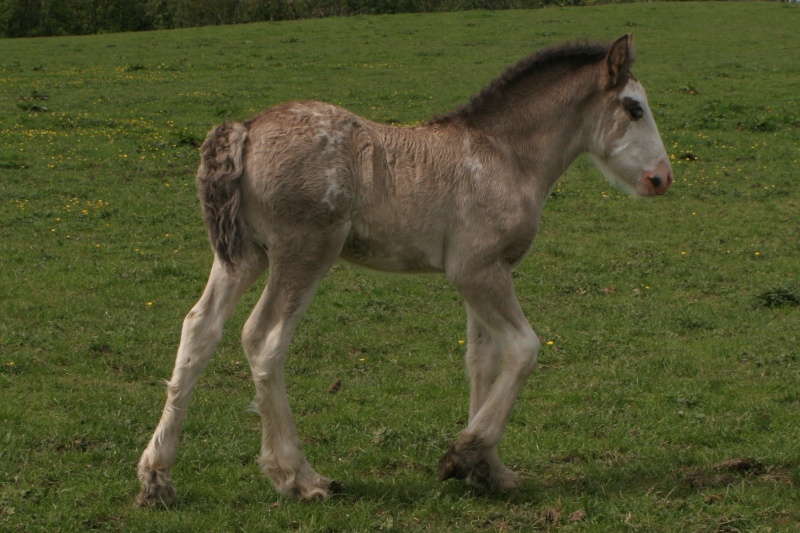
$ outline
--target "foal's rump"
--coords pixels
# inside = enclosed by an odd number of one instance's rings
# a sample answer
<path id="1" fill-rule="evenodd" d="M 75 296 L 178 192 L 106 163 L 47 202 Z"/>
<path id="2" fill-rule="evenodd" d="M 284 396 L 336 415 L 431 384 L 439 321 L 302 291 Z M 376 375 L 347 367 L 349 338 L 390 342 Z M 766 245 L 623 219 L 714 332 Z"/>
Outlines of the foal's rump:
<path id="1" fill-rule="evenodd" d="M 347 111 L 327 104 L 308 102 L 282 105 L 268 110 L 243 124 L 230 122 L 213 128 L 202 147 L 202 159 L 197 178 L 200 200 L 211 243 L 220 260 L 230 268 L 234 268 L 240 263 L 248 245 L 253 241 L 268 248 L 274 226 L 289 223 L 296 227 L 310 226 L 328 227 L 341 225 L 349 217 L 352 204 L 357 153 L 354 136 L 363 121 Z"/>
<path id="2" fill-rule="evenodd" d="M 245 159 L 247 170 L 243 185 L 246 199 L 259 212 L 247 214 L 248 218 L 266 218 L 318 225 L 336 224 L 348 217 L 354 195 L 358 137 L 365 124 L 363 120 L 350 112 L 332 105 L 316 102 L 301 102 L 274 107 L 245 123 L 249 131 L 249 139 Z"/>

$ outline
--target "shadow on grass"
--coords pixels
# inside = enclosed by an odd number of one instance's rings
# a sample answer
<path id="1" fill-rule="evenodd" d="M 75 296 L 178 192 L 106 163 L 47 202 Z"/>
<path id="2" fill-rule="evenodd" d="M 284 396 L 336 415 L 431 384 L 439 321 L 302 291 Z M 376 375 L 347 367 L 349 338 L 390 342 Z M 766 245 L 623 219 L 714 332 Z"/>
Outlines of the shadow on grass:
<path id="1" fill-rule="evenodd" d="M 767 465 L 751 458 L 730 458 L 714 464 L 682 466 L 667 469 L 665 465 L 632 465 L 616 468 L 597 468 L 590 473 L 585 470 L 557 476 L 551 473 L 537 474 L 523 471 L 521 488 L 506 494 L 493 494 L 458 480 L 434 483 L 406 476 L 400 476 L 390 479 L 377 477 L 346 480 L 339 484 L 340 490 L 331 498 L 345 502 L 378 501 L 399 506 L 418 505 L 421 500 L 441 499 L 482 501 L 489 504 L 520 505 L 540 504 L 546 501 L 592 498 L 599 495 L 628 495 L 636 497 L 649 492 L 656 492 L 678 498 L 725 489 L 736 484 L 765 482 L 789 486 L 797 485 L 798 468 L 791 465 Z"/>

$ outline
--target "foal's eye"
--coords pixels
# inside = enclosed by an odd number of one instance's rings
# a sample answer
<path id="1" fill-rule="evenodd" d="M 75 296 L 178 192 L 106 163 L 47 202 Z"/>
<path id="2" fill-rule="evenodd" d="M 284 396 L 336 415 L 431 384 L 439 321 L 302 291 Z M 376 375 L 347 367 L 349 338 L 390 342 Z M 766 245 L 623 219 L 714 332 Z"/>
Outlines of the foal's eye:
<path id="1" fill-rule="evenodd" d="M 627 108 L 628 113 L 633 120 L 639 120 L 644 116 L 644 112 L 643 108 L 639 105 L 634 105 Z"/>

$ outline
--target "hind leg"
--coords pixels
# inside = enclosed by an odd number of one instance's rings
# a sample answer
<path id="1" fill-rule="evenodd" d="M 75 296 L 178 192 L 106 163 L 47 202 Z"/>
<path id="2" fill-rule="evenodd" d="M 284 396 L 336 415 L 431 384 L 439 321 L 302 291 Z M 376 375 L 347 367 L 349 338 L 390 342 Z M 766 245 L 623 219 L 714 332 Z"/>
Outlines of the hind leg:
<path id="1" fill-rule="evenodd" d="M 138 506 L 156 503 L 166 504 L 175 498 L 175 492 L 171 479 L 171 468 L 175 460 L 182 428 L 193 388 L 214 352 L 221 338 L 223 327 L 241 296 L 263 271 L 266 263 L 263 257 L 248 267 L 242 267 L 235 273 L 229 273 L 216 257 L 203 295 L 184 320 L 181 339 L 172 376 L 167 385 L 168 395 L 160 421 L 138 464 L 138 476 L 141 482 L 141 491 L 137 499 Z"/>
<path id="2" fill-rule="evenodd" d="M 500 345 L 487 328 L 481 324 L 475 313 L 467 305 L 467 336 L 468 340 L 466 358 L 467 368 L 471 384 L 469 414 L 471 420 L 475 417 L 485 401 L 498 375 L 502 354 Z M 503 493 L 518 488 L 520 479 L 517 474 L 503 465 L 494 447 L 484 452 L 467 478 L 468 482 L 490 492 Z"/>
<path id="3" fill-rule="evenodd" d="M 267 287 L 243 329 L 243 343 L 251 368 L 256 390 L 255 406 L 262 419 L 262 446 L 258 464 L 280 493 L 304 499 L 325 498 L 328 494 L 330 481 L 316 473 L 305 458 L 289 404 L 284 377 L 284 362 L 292 336 L 318 285 L 341 251 L 348 229 L 345 227 L 323 233 L 318 229 L 309 230 L 305 239 L 295 239 L 282 245 L 270 246 L 270 269 Z"/>

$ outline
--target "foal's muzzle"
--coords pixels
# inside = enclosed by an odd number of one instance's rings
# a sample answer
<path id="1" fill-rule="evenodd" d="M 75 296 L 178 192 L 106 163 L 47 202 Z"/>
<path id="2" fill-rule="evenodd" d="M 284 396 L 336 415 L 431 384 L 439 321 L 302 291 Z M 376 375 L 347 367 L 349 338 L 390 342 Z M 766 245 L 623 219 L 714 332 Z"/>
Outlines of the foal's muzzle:
<path id="1" fill-rule="evenodd" d="M 652 171 L 644 171 L 637 186 L 637 193 L 643 196 L 650 196 L 661 195 L 667 192 L 674 180 L 671 167 L 668 162 L 661 162 Z"/>

